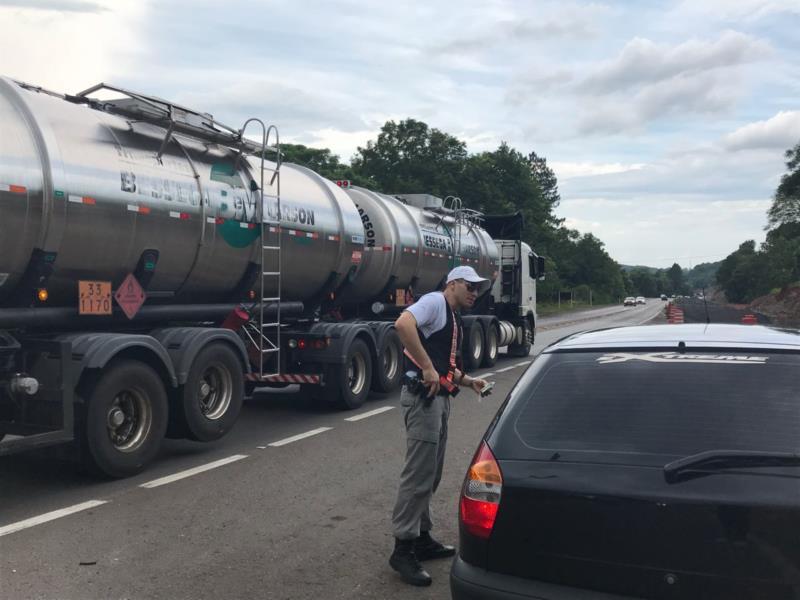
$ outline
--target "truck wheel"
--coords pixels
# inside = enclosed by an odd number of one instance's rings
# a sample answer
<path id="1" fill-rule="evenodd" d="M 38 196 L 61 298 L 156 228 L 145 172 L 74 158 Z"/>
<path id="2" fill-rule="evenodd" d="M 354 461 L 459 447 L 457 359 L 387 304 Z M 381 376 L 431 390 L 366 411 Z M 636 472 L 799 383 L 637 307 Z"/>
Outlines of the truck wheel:
<path id="1" fill-rule="evenodd" d="M 373 367 L 372 380 L 372 390 L 379 392 L 386 393 L 394 391 L 398 387 L 402 373 L 402 364 L 403 350 L 398 333 L 393 329 L 388 331 L 384 338 L 380 347 L 376 363 Z"/>
<path id="2" fill-rule="evenodd" d="M 484 337 L 484 329 L 480 321 L 475 321 L 470 328 L 466 337 L 467 346 L 464 350 L 464 359 L 467 372 L 475 370 L 479 368 L 483 360 L 485 348 Z"/>
<path id="3" fill-rule="evenodd" d="M 508 346 L 508 355 L 512 357 L 527 357 L 529 354 L 533 344 L 533 332 L 529 320 L 525 319 L 522 324 L 523 334 L 523 340 L 521 344 L 515 343 Z"/>
<path id="4" fill-rule="evenodd" d="M 168 416 L 167 395 L 162 381 L 154 369 L 139 361 L 125 360 L 113 364 L 100 373 L 99 379 L 87 389 L 84 418 L 80 430 L 84 462 L 93 472 L 116 478 L 126 477 L 140 472 L 157 454 L 166 430 Z"/>
<path id="5" fill-rule="evenodd" d="M 326 395 L 327 399 L 335 403 L 342 409 L 356 409 L 363 405 L 369 394 L 373 367 L 368 345 L 361 339 L 356 338 L 351 344 L 348 350 L 346 362 L 342 365 L 335 365 L 339 368 L 329 370 L 330 378 L 327 384 L 329 391 Z"/>
<path id="6" fill-rule="evenodd" d="M 496 325 L 493 323 L 488 326 L 486 331 L 485 342 L 485 350 L 482 365 L 484 367 L 490 367 L 495 365 L 498 357 L 498 333 Z"/>
<path id="7" fill-rule="evenodd" d="M 197 441 L 208 442 L 221 438 L 231 429 L 239 414 L 243 402 L 244 386 L 242 367 L 238 357 L 230 347 L 223 343 L 212 343 L 199 352 L 192 364 L 186 383 L 182 388 L 179 405 L 181 410 L 180 418 L 185 426 L 187 438 Z"/>

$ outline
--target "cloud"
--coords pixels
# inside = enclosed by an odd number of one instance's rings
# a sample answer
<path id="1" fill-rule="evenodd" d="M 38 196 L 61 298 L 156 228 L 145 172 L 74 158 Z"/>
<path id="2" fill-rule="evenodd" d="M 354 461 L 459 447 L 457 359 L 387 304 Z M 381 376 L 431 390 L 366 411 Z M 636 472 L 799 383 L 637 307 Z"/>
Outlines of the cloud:
<path id="1" fill-rule="evenodd" d="M 618 97 L 598 100 L 590 109 L 585 109 L 578 123 L 578 132 L 584 134 L 614 134 L 639 130 L 650 122 L 673 116 L 712 114 L 722 112 L 731 108 L 742 93 L 736 77 L 726 77 L 713 73 L 703 73 L 694 75 L 682 74 L 669 80 L 659 81 L 645 87 L 628 98 Z"/>
<path id="2" fill-rule="evenodd" d="M 87 13 L 94 13 L 103 12 L 110 9 L 96 2 L 81 0 L 0 0 L 0 9 L 5 8 L 9 8 L 30 10 Z"/>
<path id="3" fill-rule="evenodd" d="M 551 161 L 547 162 L 554 171 L 560 181 L 576 177 L 580 177 L 592 175 L 600 175 L 616 173 L 622 173 L 634 170 L 638 170 L 644 167 L 644 163 L 625 164 L 619 163 L 572 162 Z"/>
<path id="4" fill-rule="evenodd" d="M 781 111 L 769 119 L 748 124 L 727 135 L 723 140 L 723 146 L 730 150 L 737 151 L 751 149 L 767 149 L 784 150 L 793 146 L 800 142 L 800 111 Z"/>
<path id="5" fill-rule="evenodd" d="M 690 40 L 673 47 L 657 44 L 647 39 L 635 38 L 629 42 L 615 59 L 604 64 L 577 86 L 577 91 L 604 94 L 621 92 L 629 88 L 690 76 L 705 72 L 740 65 L 759 60 L 769 55 L 769 46 L 764 42 L 739 32 L 727 31 L 722 34 L 718 40 L 712 42 L 695 40 Z"/>
<path id="6" fill-rule="evenodd" d="M 101 81 L 119 81 L 120 76 L 144 68 L 135 62 L 140 52 L 140 25 L 147 16 L 148 4 L 141 0 L 98 0 L 94 3 L 64 0 L 26 0 L 23 2 L 6 2 L 0 6 L 0 15 L 9 18 L 2 7 L 14 6 L 13 26 L 6 26 L 0 39 L 0 51 L 2 74 L 61 92 L 77 92 Z M 35 10 L 21 10 L 18 5 Z"/>
<path id="7" fill-rule="evenodd" d="M 754 21 L 770 16 L 784 14 L 800 14 L 800 4 L 795 0 L 704 0 L 700 3 L 696 0 L 683 0 L 673 12 L 677 20 L 708 19 L 743 22 Z"/>

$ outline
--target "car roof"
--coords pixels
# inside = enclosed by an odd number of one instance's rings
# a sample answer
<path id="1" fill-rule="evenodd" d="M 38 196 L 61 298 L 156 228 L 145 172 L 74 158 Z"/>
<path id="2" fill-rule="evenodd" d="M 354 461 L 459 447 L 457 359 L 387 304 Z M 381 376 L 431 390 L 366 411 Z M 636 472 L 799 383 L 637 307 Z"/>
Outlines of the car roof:
<path id="1" fill-rule="evenodd" d="M 716 348 L 794 351 L 800 352 L 800 330 L 784 329 L 758 325 L 710 324 L 672 324 L 620 327 L 578 333 L 565 337 L 544 349 L 545 353 L 629 348 L 634 349 L 669 349 Z"/>

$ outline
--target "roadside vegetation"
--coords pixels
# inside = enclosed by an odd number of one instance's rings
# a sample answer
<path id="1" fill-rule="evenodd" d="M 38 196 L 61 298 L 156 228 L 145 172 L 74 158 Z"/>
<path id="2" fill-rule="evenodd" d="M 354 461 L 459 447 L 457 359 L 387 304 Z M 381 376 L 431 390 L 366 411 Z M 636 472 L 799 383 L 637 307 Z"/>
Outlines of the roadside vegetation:
<path id="1" fill-rule="evenodd" d="M 557 178 L 545 158 L 532 151 L 524 153 L 502 142 L 496 150 L 469 154 L 465 142 L 415 119 L 386 122 L 374 140 L 359 148 L 347 165 L 328 150 L 290 144 L 282 145 L 285 160 L 306 166 L 333 180 L 344 180 L 385 193 L 428 193 L 444 198 L 451 195 L 459 195 L 464 206 L 491 215 L 521 213 L 524 219 L 523 239 L 546 258 L 547 278 L 538 285 L 538 301 L 557 305 L 558 294 L 567 295 L 580 288 L 591 289 L 593 304 L 616 303 L 629 292 L 623 268 L 607 254 L 603 242 L 594 235 L 567 228 L 554 212 L 560 201 Z"/>
<path id="2" fill-rule="evenodd" d="M 716 280 L 730 302 L 739 303 L 750 303 L 755 299 L 768 294 L 786 294 L 787 290 L 800 287 L 800 143 L 785 152 L 787 172 L 783 175 L 774 195 L 772 203 L 767 213 L 768 219 L 766 240 L 758 249 L 754 240 L 744 241 L 738 249 L 723 260 L 716 275 Z"/>

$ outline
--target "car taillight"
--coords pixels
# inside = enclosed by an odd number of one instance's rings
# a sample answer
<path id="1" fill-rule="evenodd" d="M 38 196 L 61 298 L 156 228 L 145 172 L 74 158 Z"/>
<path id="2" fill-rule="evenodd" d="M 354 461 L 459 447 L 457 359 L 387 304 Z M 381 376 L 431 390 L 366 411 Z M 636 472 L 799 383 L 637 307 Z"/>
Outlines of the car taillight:
<path id="1" fill-rule="evenodd" d="M 461 521 L 467 531 L 473 535 L 485 539 L 489 537 L 493 528 L 497 514 L 501 497 L 502 485 L 502 475 L 498 464 L 485 440 L 478 449 L 469 469 L 463 487 L 460 505 L 460 515 Z"/>

